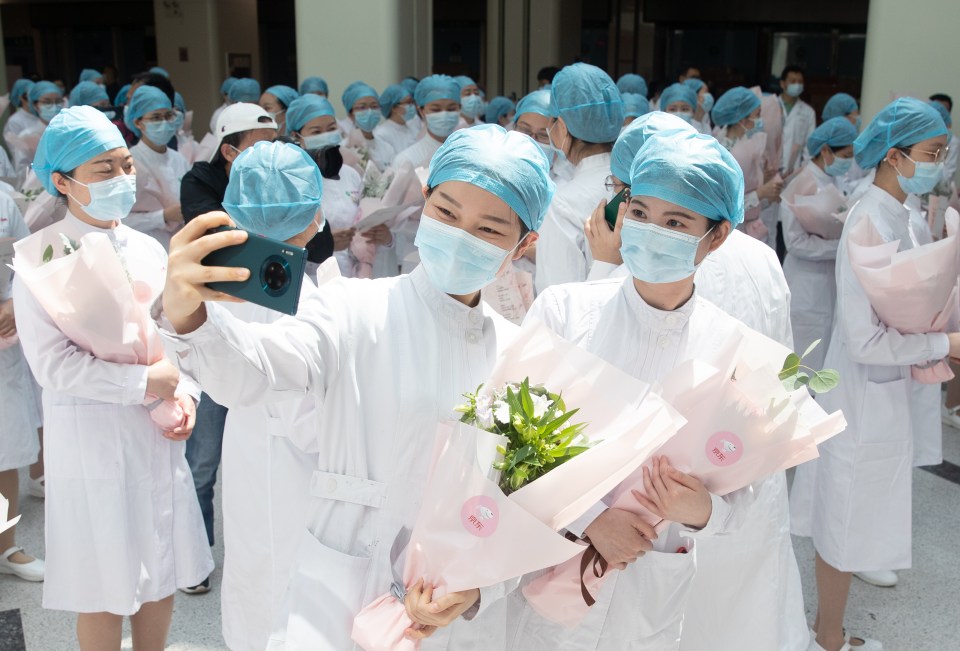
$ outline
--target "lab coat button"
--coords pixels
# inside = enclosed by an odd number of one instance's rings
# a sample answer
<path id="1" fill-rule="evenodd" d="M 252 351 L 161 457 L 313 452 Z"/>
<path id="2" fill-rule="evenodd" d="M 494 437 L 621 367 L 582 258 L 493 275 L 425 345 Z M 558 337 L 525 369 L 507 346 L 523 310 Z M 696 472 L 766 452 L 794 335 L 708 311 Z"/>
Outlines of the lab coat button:
<path id="1" fill-rule="evenodd" d="M 670 341 L 669 337 L 665 336 L 660 336 L 658 340 L 658 345 L 659 347 L 664 349 L 668 347 Z"/>
<path id="2" fill-rule="evenodd" d="M 477 342 L 479 338 L 477 334 L 472 332 L 467 335 L 467 341 L 470 343 L 475 343 Z"/>
<path id="3" fill-rule="evenodd" d="M 672 328 L 676 326 L 677 324 L 677 317 L 674 315 L 668 315 L 665 320 L 665 322 L 667 326 Z"/>
<path id="4" fill-rule="evenodd" d="M 334 478 L 331 477 L 326 480 L 325 485 L 325 489 L 328 493 L 332 493 L 336 491 L 338 486 L 338 481 Z"/>

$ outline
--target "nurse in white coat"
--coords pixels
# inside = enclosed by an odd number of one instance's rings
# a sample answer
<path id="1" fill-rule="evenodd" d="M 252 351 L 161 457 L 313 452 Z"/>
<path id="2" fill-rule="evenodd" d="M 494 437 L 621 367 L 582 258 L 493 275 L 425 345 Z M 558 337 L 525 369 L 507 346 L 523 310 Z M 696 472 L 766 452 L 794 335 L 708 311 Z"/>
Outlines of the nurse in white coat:
<path id="1" fill-rule="evenodd" d="M 25 357 L 44 391 L 46 486 L 46 574 L 43 596 L 44 608 L 78 612 L 77 632 L 81 651 L 120 650 L 123 616 L 130 616 L 135 648 L 162 649 L 169 626 L 175 590 L 198 584 L 214 568 L 182 442 L 191 434 L 197 391 L 166 359 L 149 366 L 108 362 L 94 357 L 69 341 L 24 285 L 13 280 L 17 322 Z M 66 109 L 52 120 L 38 146 L 34 169 L 47 191 L 66 200 L 68 211 L 64 220 L 53 227 L 77 240 L 89 233 L 102 233 L 110 238 L 134 280 L 160 290 L 167 258 L 159 243 L 119 223 L 135 200 L 134 162 L 117 128 L 96 108 L 81 106 Z M 188 416 L 185 426 L 163 433 L 153 422 L 143 402 L 147 394 L 177 401 Z"/>
<path id="2" fill-rule="evenodd" d="M 310 498 L 309 486 L 312 473 L 317 467 L 317 416 L 312 399 L 300 397 L 276 404 L 236 407 L 229 411 L 224 429 L 222 467 L 224 550 L 221 610 L 224 641 L 232 651 L 262 651 L 267 647 L 274 621 L 279 617 Z M 322 181 L 316 162 L 302 149 L 291 144 L 264 141 L 244 151 L 233 163 L 223 205 L 240 229 L 297 246 L 305 246 L 320 228 Z M 282 315 L 253 303 L 228 305 L 233 315 L 248 323 L 272 323 Z"/>
<path id="3" fill-rule="evenodd" d="M 417 107 L 413 98 L 413 94 L 400 84 L 395 84 L 387 87 L 380 96 L 379 100 L 381 112 L 384 120 L 374 128 L 373 134 L 375 138 L 386 143 L 397 153 L 416 143 L 417 135 L 409 126 L 417 117 Z"/>
<path id="4" fill-rule="evenodd" d="M 712 138 L 687 129 L 657 133 L 646 140 L 631 169 L 631 197 L 622 228 L 622 256 L 631 274 L 629 278 L 551 287 L 538 297 L 527 318 L 541 318 L 555 331 L 639 379 L 652 383 L 662 380 L 680 361 L 704 356 L 743 326 L 697 294 L 694 284 L 694 272 L 703 259 L 718 249 L 743 215 L 743 179 L 735 159 Z M 518 607 L 510 648 L 520 650 L 627 649 L 656 650 L 679 649 L 685 602 L 690 594 L 700 540 L 734 526 L 739 509 L 730 505 L 748 493 L 738 490 L 726 498 L 711 496 L 697 479 L 672 470 L 665 473 L 664 485 L 672 499 L 657 484 L 653 501 L 640 502 L 672 524 L 655 539 L 652 551 L 630 513 L 600 505 L 570 528 L 572 534 L 589 539 L 610 565 L 630 564 L 607 580 L 586 617 L 574 630 L 544 620 L 528 606 Z"/>
<path id="5" fill-rule="evenodd" d="M 178 124 L 171 100 L 163 91 L 153 86 L 142 85 L 134 93 L 124 113 L 124 120 L 127 127 L 140 138 L 140 142 L 129 150 L 137 165 L 137 200 L 126 222 L 128 226 L 153 237 L 166 249 L 169 244 L 170 234 L 183 225 L 183 218 L 180 203 L 180 184 L 190 165 L 179 152 L 169 148 L 167 144 L 176 135 Z"/>
<path id="6" fill-rule="evenodd" d="M 875 182 L 848 214 L 837 255 L 837 311 L 825 365 L 840 371 L 841 387 L 819 399 L 827 411 L 842 409 L 849 425 L 844 432 L 820 446 L 813 514 L 813 537 L 816 553 L 819 604 L 816 625 L 818 645 L 827 651 L 855 649 L 878 650 L 883 646 L 875 640 L 845 640 L 843 622 L 852 572 L 908 568 L 911 564 L 911 491 L 914 430 L 910 413 L 916 408 L 910 366 L 960 355 L 960 333 L 903 334 L 881 323 L 850 264 L 846 239 L 852 227 L 867 218 L 885 241 L 899 240 L 901 251 L 919 245 L 910 225 L 910 214 L 904 203 L 910 195 L 927 193 L 940 178 L 948 133 L 941 117 L 928 104 L 908 97 L 892 102 L 877 115 L 853 145 L 856 158 L 863 169 L 876 168 Z"/>
<path id="7" fill-rule="evenodd" d="M 241 323 L 215 304 L 202 302 L 224 298 L 204 286 L 205 279 L 246 277 L 244 270 L 210 270 L 199 265 L 206 252 L 243 239 L 242 232 L 203 236 L 208 228 L 228 222 L 225 216 L 200 217 L 176 237 L 164 302 L 176 334 L 166 333 L 167 345 L 214 399 L 231 407 L 309 396 L 317 401 L 318 466 L 310 481 L 310 501 L 289 588 L 290 611 L 277 648 L 343 651 L 354 647 L 350 637 L 353 618 L 362 607 L 389 590 L 394 578 L 390 548 L 402 527 L 412 527 L 424 485 L 437 421 L 451 417 L 464 392 L 484 381 L 500 348 L 511 338 L 515 328 L 479 302 L 479 291 L 532 244 L 553 192 L 545 156 L 528 137 L 489 124 L 455 133 L 433 158 L 426 193 L 427 200 L 417 239 L 423 264 L 408 276 L 368 281 L 343 279 L 306 292 L 296 318 L 285 317 L 265 327 Z M 419 626 L 408 633 L 417 638 L 456 621 L 422 648 L 502 648 L 505 643 L 505 585 L 442 596 L 431 610 L 420 590 L 412 589 L 406 596 L 407 611 Z"/>
<path id="8" fill-rule="evenodd" d="M 563 157 L 575 166 L 573 177 L 560 185 L 544 224 L 537 250 L 536 288 L 539 292 L 552 285 L 585 280 L 592 260 L 583 233 L 584 222 L 599 201 L 612 196 L 606 186 L 610 170 L 610 151 L 622 128 L 624 120 L 623 102 L 617 87 L 606 72 L 590 64 L 578 63 L 564 68 L 555 76 L 552 87 L 552 104 L 557 116 L 548 131 L 551 143 Z"/>
<path id="9" fill-rule="evenodd" d="M 382 121 L 381 109 L 378 92 L 372 87 L 360 80 L 350 84 L 343 93 L 342 100 L 348 115 L 355 127 L 346 139 L 346 146 L 355 150 L 367 160 L 373 161 L 381 171 L 391 165 L 398 151 L 387 141 L 376 137 L 375 130 Z"/>

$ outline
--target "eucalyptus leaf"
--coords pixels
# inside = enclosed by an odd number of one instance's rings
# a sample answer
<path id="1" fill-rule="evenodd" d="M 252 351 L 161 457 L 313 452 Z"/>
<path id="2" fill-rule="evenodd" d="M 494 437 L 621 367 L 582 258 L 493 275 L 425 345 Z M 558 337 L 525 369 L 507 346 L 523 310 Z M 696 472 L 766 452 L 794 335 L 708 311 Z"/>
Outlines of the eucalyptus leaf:
<path id="1" fill-rule="evenodd" d="M 48 245 L 45 249 L 42 256 L 42 262 L 45 263 L 52 261 L 54 252 L 52 245 Z"/>
<path id="2" fill-rule="evenodd" d="M 836 370 L 830 369 L 826 369 L 815 372 L 810 381 L 809 385 L 811 390 L 818 394 L 826 393 L 837 387 L 840 382 L 839 374 Z"/>
<path id="3" fill-rule="evenodd" d="M 781 379 L 785 379 L 799 369 L 801 358 L 795 353 L 791 352 L 787 357 L 784 362 L 781 373 Z M 785 377 L 784 374 L 788 374 Z"/>
<path id="4" fill-rule="evenodd" d="M 817 339 L 809 345 L 805 352 L 801 355 L 801 359 L 807 357 L 822 341 L 822 339 Z"/>

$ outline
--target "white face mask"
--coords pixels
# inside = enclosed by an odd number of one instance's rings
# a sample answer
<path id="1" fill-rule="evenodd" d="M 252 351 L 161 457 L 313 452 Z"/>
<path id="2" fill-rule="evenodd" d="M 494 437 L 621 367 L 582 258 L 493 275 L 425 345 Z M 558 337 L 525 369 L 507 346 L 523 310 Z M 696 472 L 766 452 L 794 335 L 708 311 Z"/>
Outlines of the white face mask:
<path id="1" fill-rule="evenodd" d="M 84 212 L 94 219 L 105 222 L 118 221 L 126 217 L 129 213 L 136 201 L 136 174 L 125 174 L 103 181 L 86 184 L 69 177 L 73 181 L 88 188 L 91 200 L 85 205 L 72 194 L 67 194 L 79 204 Z"/>
<path id="2" fill-rule="evenodd" d="M 321 149 L 325 147 L 336 146 L 340 144 L 342 140 L 339 130 L 307 136 L 302 136 L 303 148 L 309 151 Z"/>

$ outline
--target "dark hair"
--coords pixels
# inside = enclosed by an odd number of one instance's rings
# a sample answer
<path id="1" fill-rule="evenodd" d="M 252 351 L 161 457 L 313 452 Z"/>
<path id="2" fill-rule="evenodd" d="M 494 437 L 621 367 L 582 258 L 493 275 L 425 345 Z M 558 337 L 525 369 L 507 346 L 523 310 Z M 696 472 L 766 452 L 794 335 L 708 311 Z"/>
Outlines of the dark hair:
<path id="1" fill-rule="evenodd" d="M 531 232 L 531 230 L 523 220 L 518 218 L 521 227 L 520 236 L 518 242 L 522 240 L 525 236 Z M 434 187 L 428 187 L 426 193 L 426 197 L 428 198 L 433 194 Z"/>
<path id="2" fill-rule="evenodd" d="M 145 85 L 156 87 L 166 94 L 173 105 L 175 101 L 175 92 L 174 87 L 168 78 L 156 73 L 144 72 L 133 76 L 131 82 L 141 82 Z"/>
<path id="3" fill-rule="evenodd" d="M 225 144 L 237 148 L 243 140 L 243 138 L 248 131 L 242 131 L 235 133 L 229 134 L 223 137 L 217 147 L 215 155 L 211 160 L 211 164 L 218 164 L 226 162 L 226 161 L 221 152 L 221 147 Z"/>
<path id="4" fill-rule="evenodd" d="M 804 71 L 802 67 L 795 65 L 787 65 L 783 70 L 780 77 L 780 81 L 785 81 L 790 73 L 798 73 L 804 75 Z"/>
<path id="5" fill-rule="evenodd" d="M 553 66 L 547 66 L 539 70 L 537 74 L 537 80 L 546 80 L 552 84 L 555 75 L 559 72 L 560 68 Z"/>
<path id="6" fill-rule="evenodd" d="M 931 101 L 946 102 L 948 105 L 948 112 L 952 112 L 953 102 L 951 96 L 941 93 L 937 93 L 930 96 L 929 98 Z"/>

